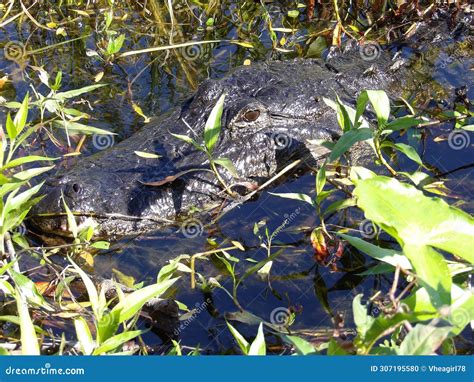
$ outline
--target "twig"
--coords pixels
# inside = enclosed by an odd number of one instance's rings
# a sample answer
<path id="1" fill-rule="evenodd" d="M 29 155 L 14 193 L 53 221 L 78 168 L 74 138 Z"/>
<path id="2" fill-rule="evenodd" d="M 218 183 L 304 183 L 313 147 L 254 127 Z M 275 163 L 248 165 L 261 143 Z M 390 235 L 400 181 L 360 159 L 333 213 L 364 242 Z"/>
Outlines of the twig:
<path id="1" fill-rule="evenodd" d="M 223 209 L 223 212 L 212 221 L 211 224 L 214 224 L 228 212 L 236 207 L 236 206 L 245 202 L 252 198 L 254 195 L 264 189 L 276 180 L 295 167 L 302 163 L 302 159 L 298 159 L 286 167 L 273 177 L 264 183 L 255 190 L 241 198 L 237 201 L 230 204 L 230 205 Z"/>
<path id="2" fill-rule="evenodd" d="M 393 283 L 389 293 L 389 297 L 392 303 L 395 310 L 395 312 L 398 308 L 397 298 L 396 300 L 395 295 L 397 288 L 399 279 L 400 271 L 400 266 L 401 265 L 397 264 L 395 271 Z"/>
<path id="3" fill-rule="evenodd" d="M 46 30 L 50 31 L 54 30 L 41 24 L 32 16 L 28 10 L 29 9 L 36 5 L 37 1 L 36 1 L 27 9 L 24 5 L 22 1 L 20 0 L 20 4 L 22 8 L 23 11 L 32 22 L 38 27 Z"/>

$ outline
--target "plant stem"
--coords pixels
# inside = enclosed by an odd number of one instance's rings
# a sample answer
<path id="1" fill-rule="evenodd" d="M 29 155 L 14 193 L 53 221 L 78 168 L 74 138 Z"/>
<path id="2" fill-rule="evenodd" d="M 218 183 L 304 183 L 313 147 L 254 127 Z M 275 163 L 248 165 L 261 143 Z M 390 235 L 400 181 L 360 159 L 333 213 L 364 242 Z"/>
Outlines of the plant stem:
<path id="1" fill-rule="evenodd" d="M 222 178 L 214 162 L 210 156 L 209 155 L 210 164 L 211 168 L 215 174 L 220 184 L 222 185 L 226 192 L 228 194 L 231 196 L 235 196 L 235 193 L 230 190 L 228 186 L 224 180 Z"/>

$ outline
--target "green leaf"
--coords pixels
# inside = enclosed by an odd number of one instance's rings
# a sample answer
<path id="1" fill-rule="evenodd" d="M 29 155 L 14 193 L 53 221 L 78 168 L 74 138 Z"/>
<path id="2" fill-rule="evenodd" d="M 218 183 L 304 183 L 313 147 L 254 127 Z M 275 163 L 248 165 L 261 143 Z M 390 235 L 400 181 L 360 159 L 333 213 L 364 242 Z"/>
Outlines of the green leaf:
<path id="1" fill-rule="evenodd" d="M 78 341 L 81 348 L 81 350 L 84 355 L 88 355 L 92 354 L 95 346 L 93 338 L 87 323 L 83 317 L 79 317 L 74 320 L 74 324 Z"/>
<path id="2" fill-rule="evenodd" d="M 13 122 L 15 126 L 16 131 L 16 135 L 20 134 L 23 129 L 24 129 L 28 115 L 28 97 L 29 97 L 28 93 L 27 93 L 15 117 Z"/>
<path id="3" fill-rule="evenodd" d="M 297 18 L 299 16 L 300 12 L 297 10 L 290 10 L 287 12 L 288 16 L 288 17 L 293 18 Z"/>
<path id="4" fill-rule="evenodd" d="M 51 306 L 47 303 L 43 297 L 38 291 L 34 282 L 27 277 L 22 274 L 17 272 L 13 269 L 9 269 L 9 273 L 16 286 L 18 290 L 27 301 L 41 307 L 45 308 L 50 311 L 52 310 Z"/>
<path id="5" fill-rule="evenodd" d="M 356 105 L 356 112 L 354 120 L 354 128 L 358 128 L 359 126 L 359 120 L 361 116 L 362 116 L 366 109 L 367 104 L 369 100 L 368 96 L 366 91 L 362 91 L 357 100 Z"/>
<path id="6" fill-rule="evenodd" d="M 350 122 L 349 124 L 353 129 L 364 128 L 369 128 L 369 124 L 368 124 L 367 120 L 363 119 L 359 122 L 361 115 L 356 110 L 349 106 L 341 103 L 345 110 L 345 111 L 349 117 Z M 342 129 L 343 124 L 344 126 L 344 121 L 339 121 L 339 114 L 338 112 L 339 108 L 338 103 L 323 97 L 323 100 L 326 104 L 328 106 L 338 113 L 338 123 L 339 123 Z M 356 125 L 356 119 L 358 123 Z"/>
<path id="7" fill-rule="evenodd" d="M 171 279 L 145 287 L 128 295 L 113 308 L 111 312 L 118 312 L 118 322 L 121 323 L 131 318 L 140 311 L 144 304 L 151 299 L 161 295 L 172 285 L 179 279 L 179 277 Z"/>
<path id="8" fill-rule="evenodd" d="M 367 314 L 367 310 L 365 306 L 361 304 L 361 300 L 363 296 L 361 293 L 354 298 L 353 303 L 353 308 L 354 322 L 356 325 L 357 331 L 359 336 L 363 339 L 365 338 L 367 333 L 372 326 L 375 320 L 375 318 Z"/>
<path id="9" fill-rule="evenodd" d="M 77 122 L 57 120 L 58 121 L 54 121 L 54 125 L 60 128 L 65 129 L 71 134 L 77 134 L 92 135 L 96 134 L 101 135 L 115 135 L 117 134 L 106 130 L 82 124 Z"/>
<path id="10" fill-rule="evenodd" d="M 74 216 L 69 208 L 66 203 L 63 194 L 62 196 L 62 200 L 63 204 L 67 217 L 68 228 L 71 232 L 74 238 L 78 238 L 78 228 L 75 217 Z"/>
<path id="11" fill-rule="evenodd" d="M 15 173 L 12 178 L 14 178 L 21 181 L 25 181 L 50 170 L 55 167 L 53 166 L 49 166 L 45 167 L 42 167 L 34 168 L 27 170 Z"/>
<path id="12" fill-rule="evenodd" d="M 108 339 L 104 342 L 96 349 L 94 350 L 93 355 L 98 355 L 110 352 L 116 349 L 125 343 L 138 336 L 142 334 L 146 333 L 146 330 L 137 330 L 133 331 L 129 331 L 118 334 Z"/>
<path id="13" fill-rule="evenodd" d="M 341 210 L 347 208 L 352 207 L 356 205 L 356 202 L 354 198 L 348 198 L 350 199 L 346 199 L 338 200 L 330 204 L 323 212 L 323 216 L 325 217 L 333 213 Z"/>
<path id="14" fill-rule="evenodd" d="M 406 129 L 417 126 L 422 123 L 423 123 L 423 119 L 408 116 L 404 116 L 404 117 L 397 118 L 387 124 L 384 128 L 395 131 Z"/>
<path id="15" fill-rule="evenodd" d="M 331 338 L 328 344 L 327 355 L 334 356 L 339 356 L 348 355 L 348 352 L 343 348 L 341 346 L 337 341 L 335 338 Z"/>
<path id="16" fill-rule="evenodd" d="M 19 209 L 25 203 L 35 194 L 37 193 L 43 184 L 44 183 L 41 183 L 19 194 L 12 198 L 7 202 L 7 206 L 5 206 L 5 212 L 7 211 L 11 211 Z"/>
<path id="17" fill-rule="evenodd" d="M 0 169 L 2 170 L 22 165 L 28 163 L 40 161 L 53 161 L 58 159 L 60 158 L 51 158 L 31 155 L 31 156 L 20 157 L 10 161 L 10 162 L 6 164 Z"/>
<path id="18" fill-rule="evenodd" d="M 314 202 L 312 198 L 308 195 L 300 193 L 275 193 L 269 192 L 269 194 L 283 198 L 301 201 L 305 202 L 313 206 L 314 206 Z"/>
<path id="19" fill-rule="evenodd" d="M 427 196 L 413 186 L 401 182 L 392 178 L 381 176 L 377 176 L 369 179 L 358 180 L 354 193 L 358 199 L 357 205 L 365 211 L 366 217 L 373 221 L 393 236 L 398 239 L 403 246 L 408 245 L 417 246 L 430 245 L 458 256 L 474 264 L 474 253 L 471 248 L 474 238 L 474 218 L 463 211 L 449 205 L 441 199 Z"/>
<path id="20" fill-rule="evenodd" d="M 353 125 L 345 105 L 340 100 L 339 96 L 337 96 L 336 101 L 337 109 L 336 107 L 337 117 L 338 123 L 343 131 L 343 132 L 347 132 L 353 128 Z"/>
<path id="21" fill-rule="evenodd" d="M 230 159 L 226 158 L 220 158 L 212 160 L 217 164 L 218 164 L 228 170 L 232 177 L 236 178 L 240 177 L 239 176 L 235 167 L 233 163 Z"/>
<path id="22" fill-rule="evenodd" d="M 365 141 L 373 138 L 373 133 L 371 129 L 367 128 L 360 128 L 347 131 L 341 136 L 335 145 L 330 155 L 329 160 L 331 162 L 337 159 L 346 152 L 356 143 L 360 141 Z"/>
<path id="23" fill-rule="evenodd" d="M 73 266 L 81 278 L 86 288 L 91 305 L 94 315 L 98 321 L 101 316 L 102 308 L 99 303 L 99 298 L 97 290 L 94 284 L 88 275 L 71 259 L 68 259 Z"/>
<path id="24" fill-rule="evenodd" d="M 100 344 L 106 341 L 107 339 L 111 338 L 118 329 L 119 325 L 119 317 L 120 311 L 108 311 L 101 317 L 97 324 L 97 343 Z"/>
<path id="25" fill-rule="evenodd" d="M 64 92 L 57 93 L 55 94 L 55 98 L 63 99 L 67 99 L 71 98 L 76 97 L 85 93 L 87 93 L 107 85 L 105 84 L 96 84 L 77 89 L 76 89 Z"/>
<path id="26" fill-rule="evenodd" d="M 157 159 L 161 157 L 162 156 L 152 153 L 151 153 L 140 151 L 134 151 L 135 154 L 140 157 L 148 159 Z"/>
<path id="27" fill-rule="evenodd" d="M 213 108 L 207 121 L 205 125 L 204 134 L 204 139 L 207 150 L 211 153 L 217 141 L 221 130 L 221 119 L 223 111 L 224 103 L 226 95 L 222 94 L 216 104 Z"/>
<path id="28" fill-rule="evenodd" d="M 474 124 L 469 124 L 471 125 L 464 125 L 459 128 L 467 131 L 474 131 Z"/>
<path id="29" fill-rule="evenodd" d="M 20 321 L 20 331 L 21 335 L 22 355 L 40 355 L 40 349 L 34 326 L 29 313 L 28 306 L 24 298 L 18 289 L 16 295 L 17 308 Z"/>
<path id="30" fill-rule="evenodd" d="M 191 144 L 197 149 L 200 151 L 204 151 L 204 148 L 193 139 L 190 137 L 185 135 L 170 133 L 170 134 L 176 138 L 181 140 L 187 143 Z"/>
<path id="31" fill-rule="evenodd" d="M 263 329 L 263 325 L 261 322 L 259 325 L 258 332 L 256 337 L 250 346 L 249 350 L 248 355 L 259 355 L 261 356 L 266 355 L 266 347 L 264 334 Z"/>
<path id="32" fill-rule="evenodd" d="M 6 124 L 6 128 L 8 136 L 11 139 L 9 140 L 13 140 L 17 137 L 18 133 L 11 117 L 10 113 L 7 114 Z"/>
<path id="33" fill-rule="evenodd" d="M 336 234 L 349 242 L 349 243 L 360 251 L 364 253 L 377 260 L 382 261 L 391 265 L 395 267 L 398 265 L 403 269 L 409 270 L 412 269 L 411 263 L 409 261 L 406 256 L 399 252 L 391 249 L 383 248 L 379 247 L 375 245 L 365 241 L 359 238 L 340 233 Z"/>
<path id="34" fill-rule="evenodd" d="M 383 314 L 374 319 L 373 323 L 369 329 L 365 332 L 365 336 L 362 340 L 361 350 L 364 350 L 364 353 L 367 354 L 377 341 L 386 336 L 387 332 L 391 332 L 401 325 L 405 321 L 412 322 L 416 321 L 416 317 L 411 314 L 403 313 L 397 313 L 396 315 L 390 316 Z"/>
<path id="35" fill-rule="evenodd" d="M 63 71 L 59 70 L 56 75 L 54 84 L 49 87 L 53 90 L 56 91 L 60 88 L 62 79 L 62 72 Z"/>
<path id="36" fill-rule="evenodd" d="M 367 179 L 357 180 L 354 194 L 357 198 L 357 204 L 364 211 L 367 218 L 374 222 L 397 240 L 412 264 L 423 285 L 432 293 L 433 303 L 437 306 L 449 303 L 450 298 L 451 280 L 448 268 L 442 256 L 431 247 L 438 248 L 462 258 L 474 264 L 474 254 L 472 247 L 474 236 L 474 219 L 459 209 L 450 206 L 439 198 L 426 197 L 421 191 L 410 185 L 402 183 L 395 179 L 381 176 L 377 176 Z"/>
<path id="37" fill-rule="evenodd" d="M 313 345 L 305 340 L 299 337 L 281 334 L 280 337 L 286 342 L 292 345 L 297 353 L 297 354 L 301 355 L 305 355 L 316 354 L 317 352 Z"/>
<path id="38" fill-rule="evenodd" d="M 399 349 L 397 352 L 398 355 L 431 355 L 437 350 L 448 336 L 452 328 L 449 324 L 444 321 L 440 321 L 436 322 L 434 321 L 428 325 L 423 324 L 419 324 L 414 327 L 414 329 L 409 332 L 401 344 Z"/>
<path id="39" fill-rule="evenodd" d="M 110 248 L 110 243 L 106 241 L 97 241 L 93 243 L 90 246 L 97 249 L 102 249 L 106 250 Z"/>
<path id="40" fill-rule="evenodd" d="M 109 55 L 113 54 L 118 53 L 121 49 L 125 40 L 125 36 L 126 35 L 122 34 L 117 37 L 111 37 L 108 42 L 107 48 L 107 52 Z"/>
<path id="41" fill-rule="evenodd" d="M 438 308 L 451 303 L 451 289 L 452 281 L 448 266 L 442 255 L 432 248 L 428 246 L 412 245 L 404 245 L 404 252 L 412 264 L 421 285 L 425 287 L 428 291 L 433 305 Z"/>
<path id="42" fill-rule="evenodd" d="M 415 162 L 421 166 L 424 166 L 422 161 L 419 155 L 415 149 L 411 146 L 406 144 L 401 143 L 397 143 L 395 144 L 389 141 L 385 141 L 382 143 L 382 147 L 390 147 L 395 149 L 401 152 L 407 156 L 407 157 Z"/>
<path id="43" fill-rule="evenodd" d="M 319 170 L 316 177 L 316 195 L 320 195 L 325 185 L 326 181 L 326 168 L 325 170 L 326 164 L 324 163 Z"/>
<path id="44" fill-rule="evenodd" d="M 381 90 L 366 90 L 367 95 L 375 111 L 378 120 L 379 128 L 385 126 L 388 120 L 390 113 L 390 101 L 385 91 Z"/>
<path id="45" fill-rule="evenodd" d="M 228 327 L 230 331 L 244 355 L 247 355 L 251 346 L 249 344 L 245 339 L 230 323 L 226 321 Z"/>

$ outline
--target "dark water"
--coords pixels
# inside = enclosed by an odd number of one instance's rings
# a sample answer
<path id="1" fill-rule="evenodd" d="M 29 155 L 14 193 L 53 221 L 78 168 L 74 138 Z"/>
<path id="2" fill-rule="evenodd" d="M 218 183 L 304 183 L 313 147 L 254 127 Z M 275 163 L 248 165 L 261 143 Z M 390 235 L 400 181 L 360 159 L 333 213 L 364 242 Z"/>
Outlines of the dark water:
<path id="1" fill-rule="evenodd" d="M 89 124 L 118 133 L 114 140 L 88 139 L 82 152 L 86 155 L 110 146 L 144 126 L 143 119 L 133 110 L 132 103 L 138 104 L 146 115 L 151 116 L 161 113 L 180 103 L 207 77 L 220 78 L 246 60 L 287 59 L 304 55 L 307 40 L 331 24 L 323 20 L 307 23 L 304 14 L 295 19 L 286 16 L 288 11 L 296 9 L 292 1 L 278 2 L 264 9 L 260 5 L 250 2 L 226 1 L 221 5 L 226 12 L 216 15 L 216 27 L 206 29 L 207 16 L 195 6 L 192 13 L 186 8 L 176 7 L 178 24 L 173 32 L 166 13 L 161 14 L 165 23 L 161 24 L 149 14 L 144 19 L 138 6 L 118 8 L 115 16 L 129 15 L 125 21 L 113 21 L 113 28 L 128 35 L 122 51 L 127 51 L 169 44 L 170 33 L 174 43 L 191 40 L 232 39 L 253 43 L 253 49 L 225 42 L 132 56 L 107 64 L 88 54 L 104 36 L 95 32 L 97 23 L 103 22 L 99 10 L 88 18 L 80 17 L 65 8 L 66 15 L 73 20 L 67 27 L 68 37 L 81 39 L 13 62 L 0 54 L 0 77 L 8 74 L 10 81 L 0 91 L 0 95 L 8 101 L 21 100 L 31 85 L 44 94 L 48 93 L 30 66 L 42 66 L 53 78 L 58 70 L 63 71 L 63 90 L 90 85 L 98 73 L 105 72 L 101 82 L 109 85 L 81 97 L 90 104 L 80 103 L 74 106 L 92 115 Z M 281 250 L 281 254 L 275 259 L 269 278 L 253 276 L 245 280 L 238 288 L 238 299 L 243 308 L 267 321 L 278 321 L 278 314 L 293 310 L 297 312 L 292 331 L 313 331 L 334 327 L 333 317 L 342 316 L 347 327 L 352 327 L 351 306 L 353 297 L 361 292 L 367 297 L 376 290 L 387 291 L 392 281 L 384 276 L 359 276 L 373 262 L 355 250 L 347 248 L 337 272 L 316 263 L 309 238 L 310 230 L 320 224 L 315 212 L 307 205 L 280 199 L 265 192 L 256 199 L 227 214 L 213 227 L 200 230 L 192 237 L 172 228 L 115 244 L 113 251 L 108 251 L 95 257 L 94 274 L 108 278 L 113 277 L 115 269 L 146 283 L 153 282 L 160 268 L 171 259 L 183 254 L 191 255 L 211 249 L 210 238 L 221 246 L 228 246 L 233 239 L 247 246 L 245 253 L 235 250 L 230 253 L 239 258 L 237 273 L 242 274 L 254 264 L 246 259 L 259 261 L 266 258 L 267 252 L 253 232 L 255 223 L 265 221 L 271 233 L 289 217 L 290 221 L 273 241 L 272 253 Z M 204 353 L 226 352 L 233 344 L 224 322 L 224 314 L 238 310 L 232 299 L 217 287 L 209 294 L 190 288 L 190 278 L 185 274 L 171 296 L 200 313 L 181 326 L 179 337 L 183 346 L 195 347 L 199 344 Z M 465 202 L 461 207 L 468 212 L 473 212 L 471 179 L 472 143 L 455 150 L 446 141 L 435 143 L 432 138 L 450 133 L 451 125 L 445 124 L 432 129 L 424 144 L 423 159 L 442 173 L 465 167 L 446 176 L 446 185 Z M 0 30 L 0 48 L 9 42 L 20 42 L 30 51 L 60 42 L 64 38 L 26 23 L 10 23 Z M 444 88 L 471 85 L 467 97 L 474 98 L 473 56 L 469 59 L 456 60 L 445 68 L 437 65 L 431 74 L 432 79 Z M 196 270 L 205 276 L 217 278 L 223 287 L 232 290 L 232 281 L 215 258 L 197 261 Z M 63 145 L 53 146 L 44 131 L 35 137 L 29 152 L 57 155 L 66 153 L 65 138 L 59 131 L 53 131 Z M 270 192 L 298 192 L 314 194 L 314 175 L 307 174 L 271 188 Z M 352 228 L 357 235 L 361 215 L 353 210 L 330 219 L 327 223 Z M 284 34 L 287 40 L 280 48 L 291 51 L 284 52 L 273 49 L 266 22 L 268 16 L 275 28 L 295 28 L 295 33 L 277 33 L 279 41 Z M 146 335 L 147 343 L 153 346 L 162 343 L 158 336 L 150 333 Z M 256 327 L 235 324 L 245 334 L 254 335 Z M 81 159 L 76 157 L 64 160 L 60 166 L 69 166 Z M 401 163 L 407 170 L 415 170 L 413 163 Z M 4 120 L 4 110 L 0 108 L 0 120 Z M 450 198 L 447 202 L 456 203 L 460 199 Z"/>

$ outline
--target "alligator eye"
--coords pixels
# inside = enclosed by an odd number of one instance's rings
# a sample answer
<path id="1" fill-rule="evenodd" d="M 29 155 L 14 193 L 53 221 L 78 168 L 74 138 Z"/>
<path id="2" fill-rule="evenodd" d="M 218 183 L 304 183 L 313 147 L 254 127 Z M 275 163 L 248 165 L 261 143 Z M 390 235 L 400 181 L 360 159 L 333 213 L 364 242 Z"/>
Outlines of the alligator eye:
<path id="1" fill-rule="evenodd" d="M 252 122 L 256 121 L 259 117 L 260 115 L 260 111 L 258 110 L 251 110 L 244 113 L 243 119 L 247 122 Z"/>

